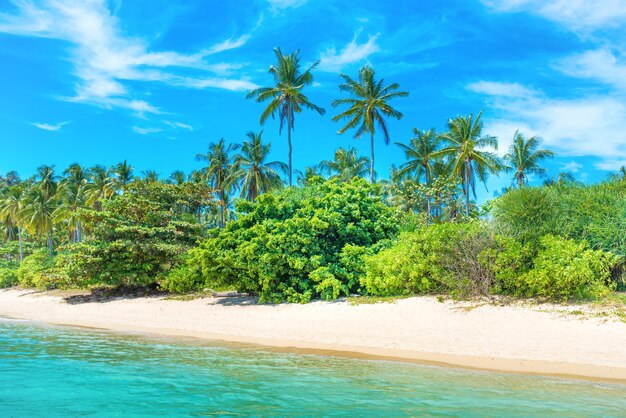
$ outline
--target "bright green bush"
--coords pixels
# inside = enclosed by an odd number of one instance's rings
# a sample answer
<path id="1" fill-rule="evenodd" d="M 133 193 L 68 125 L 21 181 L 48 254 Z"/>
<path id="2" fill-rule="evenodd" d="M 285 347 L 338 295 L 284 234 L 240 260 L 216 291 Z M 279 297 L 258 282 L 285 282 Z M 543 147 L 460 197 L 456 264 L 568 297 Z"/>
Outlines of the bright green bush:
<path id="1" fill-rule="evenodd" d="M 24 287 L 28 287 L 47 288 L 48 281 L 47 274 L 54 270 L 56 263 L 55 257 L 50 255 L 48 249 L 39 249 L 32 254 L 24 258 L 17 270 L 17 275 L 20 285 Z"/>
<path id="2" fill-rule="evenodd" d="M 304 188 L 289 188 L 274 194 L 261 195 L 254 203 L 241 201 L 237 203 L 239 218 L 220 231 L 212 231 L 212 237 L 190 252 L 190 264 L 200 268 L 203 281 L 198 286 L 207 287 L 235 286 L 239 291 L 258 292 L 261 302 L 305 302 L 318 297 L 332 299 L 358 290 L 358 272 L 361 255 L 380 242 L 393 237 L 397 232 L 396 211 L 384 205 L 381 197 L 373 186 L 361 179 L 343 183 L 335 180 L 323 182 L 319 180 Z"/>
<path id="3" fill-rule="evenodd" d="M 489 270 L 493 276 L 493 282 L 489 293 L 518 296 L 522 295 L 525 289 L 521 277 L 532 268 L 534 251 L 531 245 L 527 244 L 523 244 L 519 241 L 503 235 L 496 235 L 492 246 L 486 248 L 480 253 L 478 258 L 485 268 Z"/>
<path id="4" fill-rule="evenodd" d="M 17 270 L 18 266 L 17 262 L 10 261 L 0 260 L 0 288 L 6 288 L 11 287 L 17 285 L 19 281 L 17 277 Z"/>
<path id="5" fill-rule="evenodd" d="M 464 224 L 436 224 L 424 227 L 414 232 L 402 233 L 396 241 L 388 248 L 365 258 L 365 274 L 362 278 L 361 282 L 367 293 L 371 295 L 385 296 L 419 294 L 435 292 L 452 293 L 459 296 L 488 293 L 493 281 L 493 274 L 478 257 L 483 251 L 493 245 L 493 233 L 478 221 Z"/>
<path id="6" fill-rule="evenodd" d="M 534 261 L 534 267 L 521 278 L 526 289 L 526 295 L 544 297 L 554 301 L 577 299 L 594 299 L 607 295 L 615 286 L 609 283 L 611 267 L 615 264 L 616 256 L 601 250 L 590 250 L 585 243 L 578 243 L 572 240 L 549 235 L 540 239 L 541 247 Z"/>

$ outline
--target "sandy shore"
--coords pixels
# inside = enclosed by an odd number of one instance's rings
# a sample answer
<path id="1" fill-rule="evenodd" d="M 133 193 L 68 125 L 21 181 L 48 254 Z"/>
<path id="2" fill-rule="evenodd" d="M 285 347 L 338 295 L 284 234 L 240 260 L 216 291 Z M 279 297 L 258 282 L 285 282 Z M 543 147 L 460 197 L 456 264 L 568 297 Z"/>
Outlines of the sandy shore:
<path id="1" fill-rule="evenodd" d="M 557 312 L 549 307 L 500 306 L 445 302 L 429 297 L 402 299 L 394 303 L 351 305 L 346 302 L 316 302 L 305 305 L 245 305 L 231 299 L 206 298 L 189 301 L 167 300 L 157 297 L 70 304 L 61 297 L 43 293 L 13 289 L 0 291 L 0 316 L 38 321 L 58 325 L 93 327 L 122 332 L 138 332 L 255 344 L 306 351 L 380 358 L 389 358 L 490 370 L 578 377 L 626 382 L 626 323 L 611 319 L 590 318 L 586 319 Z"/>

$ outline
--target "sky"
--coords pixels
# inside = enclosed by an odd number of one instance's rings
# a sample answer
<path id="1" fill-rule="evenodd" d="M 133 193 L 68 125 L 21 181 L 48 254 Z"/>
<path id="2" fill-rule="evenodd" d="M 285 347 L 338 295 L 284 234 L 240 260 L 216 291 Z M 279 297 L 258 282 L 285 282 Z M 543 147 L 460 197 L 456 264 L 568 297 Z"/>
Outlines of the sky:
<path id="1" fill-rule="evenodd" d="M 386 147 L 380 135 L 376 138 L 376 171 L 387 178 L 390 167 L 404 162 L 403 152 L 392 142 L 408 142 L 414 128 L 444 130 L 449 118 L 483 111 L 484 133 L 499 137 L 498 154 L 506 153 L 516 130 L 527 136 L 540 136 L 558 156 L 546 165 L 551 176 L 566 170 L 585 183 L 600 180 L 626 163 L 626 0 L 396 0 L 388 3 L 375 0 L 233 0 L 229 1 L 197 0 L 0 0 L 0 172 L 14 170 L 28 178 L 41 164 L 54 164 L 60 171 L 71 163 L 112 165 L 126 159 L 137 171 L 156 170 L 164 178 L 177 169 L 187 172 L 202 167 L 193 156 L 206 152 L 209 144 L 223 138 L 232 143 L 243 142 L 246 132 L 264 130 L 263 138 L 272 142 L 272 159 L 287 161 L 286 134 L 278 134 L 278 119 L 258 124 L 263 105 L 244 98 L 248 90 L 273 83 L 267 70 L 274 61 L 273 48 L 280 47 L 286 54 L 298 50 L 305 66 L 318 61 L 313 84 L 304 88 L 309 100 L 326 109 L 326 116 L 307 111 L 296 116 L 294 134 L 294 168 L 301 170 L 324 159 L 331 159 L 337 147 L 355 146 L 364 156 L 369 154 L 368 138 L 354 139 L 352 133 L 336 134 L 341 126 L 330 119 L 342 110 L 331 107 L 331 100 L 345 96 L 338 90 L 341 72 L 355 77 L 364 64 L 372 65 L 386 84 L 396 82 L 410 95 L 391 102 L 405 117 L 388 122 L 392 143 Z M 480 199 L 487 199 L 512 182 L 510 174 L 490 178 L 488 188 L 480 187 Z"/>

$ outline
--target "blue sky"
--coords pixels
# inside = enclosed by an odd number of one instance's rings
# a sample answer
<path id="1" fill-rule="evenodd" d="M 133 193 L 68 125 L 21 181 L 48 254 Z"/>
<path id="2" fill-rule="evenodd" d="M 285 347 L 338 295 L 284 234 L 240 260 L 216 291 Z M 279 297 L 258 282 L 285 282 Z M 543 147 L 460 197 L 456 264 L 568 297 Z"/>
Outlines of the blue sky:
<path id="1" fill-rule="evenodd" d="M 505 153 L 517 128 L 528 136 L 539 135 L 559 156 L 548 165 L 552 174 L 569 170 L 581 181 L 596 181 L 626 163 L 626 0 L 566 0 L 403 0 L 391 1 L 259 0 L 233 1 L 192 0 L 177 3 L 170 0 L 3 0 L 0 4 L 0 137 L 2 142 L 0 173 L 15 169 L 26 178 L 42 163 L 55 164 L 59 170 L 74 162 L 111 165 L 126 159 L 139 171 L 153 169 L 165 177 L 178 168 L 187 172 L 200 167 L 193 157 L 219 138 L 241 143 L 247 131 L 261 129 L 258 120 L 263 105 L 244 99 L 248 89 L 272 83 L 266 69 L 274 60 L 272 48 L 279 46 L 287 53 L 300 48 L 304 63 L 320 60 L 313 86 L 307 87 L 307 96 L 328 111 L 324 117 L 308 112 L 297 116 L 294 137 L 294 167 L 300 169 L 331 157 L 337 147 L 355 145 L 364 155 L 370 150 L 366 139 L 354 140 L 350 134 L 338 135 L 331 100 L 338 97 L 339 72 L 354 75 L 363 64 L 371 64 L 386 82 L 398 82 L 411 96 L 394 102 L 405 118 L 389 123 L 392 141 L 408 141 L 413 127 L 444 129 L 448 117 L 484 111 L 485 133 L 499 137 L 499 153 Z M 398 147 L 377 142 L 376 169 L 385 178 L 392 164 L 402 164 L 403 157 Z M 278 136 L 278 121 L 268 121 L 263 137 L 272 141 L 274 159 L 287 160 L 286 138 Z M 510 183 L 509 175 L 489 180 L 489 193 L 481 189 L 482 199 Z"/>

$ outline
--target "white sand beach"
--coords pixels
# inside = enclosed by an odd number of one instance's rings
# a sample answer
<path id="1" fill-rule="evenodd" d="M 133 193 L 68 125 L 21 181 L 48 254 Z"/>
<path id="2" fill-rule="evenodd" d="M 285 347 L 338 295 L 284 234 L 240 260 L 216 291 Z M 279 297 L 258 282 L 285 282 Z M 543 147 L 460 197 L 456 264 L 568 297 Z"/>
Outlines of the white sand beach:
<path id="1" fill-rule="evenodd" d="M 243 343 L 251 343 L 281 349 L 372 358 L 386 358 L 490 370 L 576 377 L 626 382 L 626 324 L 613 317 L 585 317 L 563 313 L 565 306 L 524 306 L 520 304 L 501 306 L 486 303 L 445 301 L 440 303 L 435 297 L 415 297 L 387 303 L 352 305 L 348 302 L 268 305 L 245 304 L 230 298 L 207 298 L 188 301 L 168 300 L 162 297 L 119 299 L 103 302 L 69 303 L 60 295 L 24 290 L 9 289 L 0 291 L 0 316 L 38 321 L 49 324 L 100 328 L 113 331 L 148 333 L 174 337 L 179 336 Z"/>

